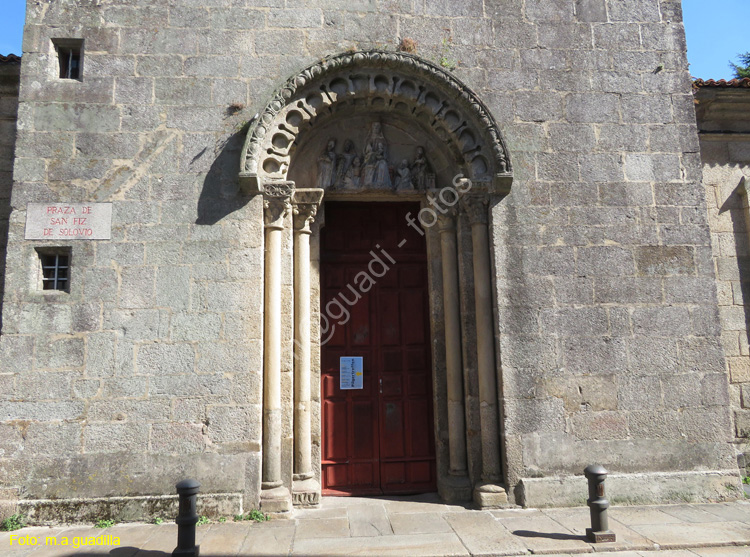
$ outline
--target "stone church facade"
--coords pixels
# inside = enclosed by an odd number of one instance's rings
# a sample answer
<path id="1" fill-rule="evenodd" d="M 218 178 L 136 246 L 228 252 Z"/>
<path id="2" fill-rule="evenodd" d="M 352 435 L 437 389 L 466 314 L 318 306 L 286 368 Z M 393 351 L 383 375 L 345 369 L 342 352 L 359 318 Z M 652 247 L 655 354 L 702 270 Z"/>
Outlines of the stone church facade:
<path id="1" fill-rule="evenodd" d="M 722 500 L 740 494 L 735 422 L 741 402 L 728 374 L 702 174 L 700 149 L 679 1 L 665 0 L 414 0 L 331 2 L 312 0 L 45 1 L 28 3 L 19 92 L 0 90 L 9 123 L 17 110 L 12 193 L 0 218 L 8 216 L 0 348 L 0 500 L 42 521 L 99 516 L 144 517 L 170 506 L 175 482 L 189 476 L 201 481 L 204 514 L 234 514 L 254 507 L 277 513 L 318 503 L 321 494 L 386 494 L 437 491 L 446 501 L 473 501 L 480 507 L 583 504 L 586 494 L 583 467 L 598 461 L 611 471 L 609 494 L 614 503 Z M 0 187 L 9 190 L 10 150 L 5 145 Z"/>

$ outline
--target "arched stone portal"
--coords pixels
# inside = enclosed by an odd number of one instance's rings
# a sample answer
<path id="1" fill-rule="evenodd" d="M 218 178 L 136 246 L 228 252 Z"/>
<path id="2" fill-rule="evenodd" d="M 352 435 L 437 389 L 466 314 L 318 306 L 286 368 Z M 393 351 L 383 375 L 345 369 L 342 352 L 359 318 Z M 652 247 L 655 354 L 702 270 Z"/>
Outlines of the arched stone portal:
<path id="1" fill-rule="evenodd" d="M 473 499 L 483 507 L 497 506 L 507 500 L 502 477 L 500 423 L 492 291 L 494 277 L 489 252 L 488 205 L 509 193 L 513 169 L 502 137 L 492 115 L 469 88 L 436 65 L 406 53 L 370 51 L 335 55 L 310 66 L 284 84 L 250 126 L 243 151 L 240 185 L 245 195 L 263 194 L 266 225 L 264 335 L 263 465 L 261 507 L 271 511 L 289 511 L 292 499 L 296 505 L 317 504 L 320 494 L 319 340 L 319 314 L 318 239 L 324 216 L 322 200 L 374 201 L 381 200 L 420 200 L 422 209 L 419 214 L 428 249 L 436 444 L 439 492 L 447 500 Z M 285 293 L 294 298 L 293 314 L 284 319 Z M 293 284 L 285 289 L 283 277 L 291 275 Z"/>

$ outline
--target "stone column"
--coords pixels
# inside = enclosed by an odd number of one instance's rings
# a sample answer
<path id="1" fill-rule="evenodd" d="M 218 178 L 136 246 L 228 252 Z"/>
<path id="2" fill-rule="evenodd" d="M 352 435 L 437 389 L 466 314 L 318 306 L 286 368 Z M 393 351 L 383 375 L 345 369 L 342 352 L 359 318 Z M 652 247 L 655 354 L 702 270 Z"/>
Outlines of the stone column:
<path id="1" fill-rule="evenodd" d="M 314 477 L 312 462 L 311 417 L 311 348 L 310 325 L 311 314 L 310 307 L 310 228 L 324 193 L 323 189 L 296 189 L 293 195 L 294 245 L 294 468 L 292 496 L 294 505 L 317 505 L 320 501 L 320 486 Z"/>
<path id="2" fill-rule="evenodd" d="M 501 484 L 499 420 L 497 397 L 497 387 L 494 342 L 494 331 L 491 288 L 492 280 L 489 246 L 488 221 L 488 196 L 484 194 L 470 194 L 462 197 L 461 204 L 469 219 L 472 232 L 472 253 L 474 281 L 474 296 L 476 320 L 478 381 L 479 389 L 482 460 L 482 481 L 474 487 L 474 500 L 481 508 L 494 507 L 507 503 L 507 495 Z"/>
<path id="3" fill-rule="evenodd" d="M 281 439 L 282 435 L 281 382 L 281 262 L 282 236 L 285 225 L 285 219 L 291 206 L 290 197 L 294 188 L 292 182 L 264 185 L 265 263 L 264 319 L 263 452 L 261 494 L 260 506 L 263 511 L 272 512 L 286 512 L 291 510 L 291 497 L 287 488 L 283 486 L 281 471 Z"/>
<path id="4" fill-rule="evenodd" d="M 446 362 L 449 447 L 449 476 L 447 484 L 451 499 L 455 501 L 465 500 L 471 498 L 471 486 L 467 472 L 467 455 L 465 431 L 465 414 L 461 341 L 459 288 L 456 229 L 456 212 L 452 210 L 438 216 L 441 248 Z"/>

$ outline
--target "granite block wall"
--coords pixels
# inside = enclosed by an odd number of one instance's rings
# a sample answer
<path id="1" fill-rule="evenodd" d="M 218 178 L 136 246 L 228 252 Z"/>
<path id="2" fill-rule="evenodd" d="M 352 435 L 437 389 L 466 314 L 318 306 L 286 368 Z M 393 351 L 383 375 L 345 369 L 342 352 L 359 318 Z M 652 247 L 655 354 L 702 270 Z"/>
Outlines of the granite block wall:
<path id="1" fill-rule="evenodd" d="M 1 301 L 4 288 L 5 262 L 5 253 L 8 231 L 8 219 L 10 215 L 10 202 L 12 183 L 12 172 L 15 148 L 16 128 L 20 74 L 20 60 L 14 56 L 0 56 L 0 299 Z"/>
<path id="2" fill-rule="evenodd" d="M 721 337 L 726 359 L 729 377 L 734 439 L 741 456 L 739 465 L 744 469 L 750 462 L 750 364 L 748 344 L 748 275 L 750 216 L 748 209 L 746 180 L 750 177 L 750 155 L 748 138 L 750 133 L 750 88 L 701 86 L 695 92 L 703 167 L 703 184 L 705 188 L 717 284 L 719 310 L 722 326 Z"/>
<path id="3" fill-rule="evenodd" d="M 19 501 L 164 495 L 185 475 L 198 476 L 208 494 L 241 494 L 234 507 L 257 505 L 260 486 L 263 258 L 262 199 L 239 195 L 236 179 L 246 124 L 287 77 L 324 56 L 352 49 L 395 49 L 405 37 L 417 42 L 417 54 L 451 70 L 484 100 L 505 134 L 515 173 L 511 195 L 494 203 L 491 222 L 495 272 L 496 338 L 505 482 L 518 503 L 540 504 L 523 486 L 523 478 L 572 477 L 595 459 L 618 473 L 717 472 L 731 484 L 736 467 L 712 255 L 680 5 L 678 0 L 471 0 L 458 3 L 445 0 L 243 0 L 107 1 L 28 2 L 0 351 L 2 360 L 0 480 L 7 498 Z M 38 290 L 36 249 L 51 244 L 23 239 L 28 202 L 113 202 L 112 240 L 71 242 L 71 292 L 50 294 Z M 82 80 L 59 80 L 53 38 L 84 38 Z M 724 488 L 688 493 L 691 498 L 721 498 Z M 686 494 L 668 492 L 657 498 L 671 501 Z"/>

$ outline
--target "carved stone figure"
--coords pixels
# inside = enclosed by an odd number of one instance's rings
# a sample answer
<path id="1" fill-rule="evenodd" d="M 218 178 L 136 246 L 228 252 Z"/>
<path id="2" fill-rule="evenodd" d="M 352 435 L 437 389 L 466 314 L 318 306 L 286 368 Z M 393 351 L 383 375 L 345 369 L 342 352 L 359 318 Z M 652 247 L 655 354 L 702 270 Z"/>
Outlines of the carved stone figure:
<path id="1" fill-rule="evenodd" d="M 361 183 L 361 173 L 362 169 L 361 164 L 361 159 L 359 156 L 355 156 L 345 175 L 343 183 L 344 189 L 355 189 L 360 187 Z"/>
<path id="2" fill-rule="evenodd" d="M 423 146 L 417 147 L 415 158 L 411 166 L 411 175 L 414 187 L 417 191 L 424 191 L 429 188 L 428 174 L 431 174 L 431 168 L 426 158 Z"/>
<path id="3" fill-rule="evenodd" d="M 336 174 L 334 182 L 335 187 L 344 187 L 346 178 L 354 160 L 357 156 L 354 148 L 354 144 L 352 140 L 349 139 L 344 142 L 344 152 L 337 157 Z"/>
<path id="4" fill-rule="evenodd" d="M 336 139 L 329 139 L 325 150 L 318 159 L 318 174 L 317 187 L 320 188 L 325 189 L 333 185 L 335 176 L 336 162 L 337 156 L 335 152 Z"/>
<path id="5" fill-rule="evenodd" d="M 395 186 L 396 191 L 405 191 L 412 190 L 413 188 L 408 161 L 405 159 L 403 159 L 397 171 L 397 173 L 394 186 Z"/>
<path id="6" fill-rule="evenodd" d="M 363 186 L 379 189 L 390 189 L 392 187 L 388 165 L 387 152 L 387 143 L 383 134 L 380 122 L 374 122 L 368 135 L 365 148 L 364 159 L 364 169 Z"/>

